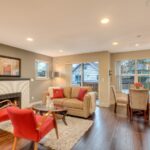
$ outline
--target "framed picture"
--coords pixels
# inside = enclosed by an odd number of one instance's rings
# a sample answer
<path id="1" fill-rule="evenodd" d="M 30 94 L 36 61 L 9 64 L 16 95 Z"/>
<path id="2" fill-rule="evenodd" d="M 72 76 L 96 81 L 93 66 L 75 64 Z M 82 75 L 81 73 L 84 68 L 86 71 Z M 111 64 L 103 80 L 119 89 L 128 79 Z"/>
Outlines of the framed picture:
<path id="1" fill-rule="evenodd" d="M 49 62 L 41 60 L 36 60 L 35 63 L 36 79 L 42 80 L 43 79 L 49 79 Z"/>
<path id="2" fill-rule="evenodd" d="M 21 75 L 21 59 L 17 58 L 9 57 L 5 56 L 1 56 L 0 54 L 0 77 L 20 77 Z"/>

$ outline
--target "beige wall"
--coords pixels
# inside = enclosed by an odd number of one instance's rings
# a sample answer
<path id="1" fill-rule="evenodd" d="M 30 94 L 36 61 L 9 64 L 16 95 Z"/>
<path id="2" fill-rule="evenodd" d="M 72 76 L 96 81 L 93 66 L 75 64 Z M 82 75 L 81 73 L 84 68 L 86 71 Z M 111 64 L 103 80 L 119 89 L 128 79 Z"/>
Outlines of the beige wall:
<path id="1" fill-rule="evenodd" d="M 70 83 L 69 78 L 68 71 L 71 71 L 68 66 L 69 66 L 69 64 L 79 63 L 84 62 L 89 62 L 98 61 L 99 63 L 99 73 L 100 75 L 99 86 L 100 84 L 99 89 L 100 105 L 103 106 L 109 106 L 109 102 L 110 84 L 109 72 L 110 66 L 110 53 L 108 52 L 97 52 L 95 53 L 91 53 L 75 55 L 60 57 L 53 58 L 53 69 L 62 73 L 63 75 L 63 77 L 61 78 L 57 78 L 53 81 L 53 85 L 62 86 L 69 85 Z"/>
<path id="2" fill-rule="evenodd" d="M 99 76 L 100 74 L 99 83 L 99 91 L 100 105 L 103 106 L 108 106 L 112 103 L 113 103 L 112 97 L 112 93 L 110 91 L 110 84 L 115 84 L 115 62 L 119 60 L 132 59 L 150 58 L 150 50 L 136 51 L 133 52 L 115 53 L 110 54 L 109 52 L 99 52 L 83 54 L 67 56 L 59 57 L 54 57 L 54 58 L 34 53 L 17 48 L 0 44 L 0 55 L 2 55 L 21 58 L 22 63 L 21 70 L 22 77 L 29 78 L 33 78 L 35 79 L 35 59 L 39 59 L 47 61 L 49 61 L 50 65 L 50 70 L 52 70 L 52 66 L 54 71 L 58 71 L 62 74 L 62 78 L 55 78 L 52 84 L 52 80 L 36 80 L 34 82 L 30 82 L 30 96 L 35 98 L 34 99 L 30 99 L 30 101 L 36 101 L 41 99 L 43 91 L 47 90 L 48 86 L 52 85 L 53 83 L 53 86 L 66 86 L 71 84 L 71 78 L 70 74 L 71 70 L 71 64 L 77 63 L 88 62 L 98 61 L 99 63 Z M 109 76 L 109 71 L 111 67 L 112 73 L 111 79 Z"/>
<path id="3" fill-rule="evenodd" d="M 30 82 L 30 101 L 36 101 L 41 100 L 43 91 L 47 90 L 48 86 L 49 86 L 51 81 L 49 80 L 36 80 L 35 77 L 35 60 L 38 59 L 48 61 L 50 65 L 50 71 L 52 67 L 52 58 L 50 57 L 38 54 L 27 51 L 21 49 L 8 46 L 1 44 L 0 45 L 0 55 L 8 56 L 12 57 L 16 57 L 21 59 L 21 76 L 27 78 L 33 78 L 35 79 L 34 82 Z M 34 97 L 34 99 L 31 98 Z"/>
<path id="4" fill-rule="evenodd" d="M 111 63 L 112 77 L 111 84 L 114 84 L 114 86 L 116 82 L 115 73 L 115 62 L 121 60 L 136 59 L 150 58 L 150 50 L 142 50 L 140 51 L 125 52 L 121 53 L 112 53 L 111 56 Z M 113 103 L 113 101 L 111 98 L 110 102 Z M 111 94 L 112 96 L 112 93 Z"/>

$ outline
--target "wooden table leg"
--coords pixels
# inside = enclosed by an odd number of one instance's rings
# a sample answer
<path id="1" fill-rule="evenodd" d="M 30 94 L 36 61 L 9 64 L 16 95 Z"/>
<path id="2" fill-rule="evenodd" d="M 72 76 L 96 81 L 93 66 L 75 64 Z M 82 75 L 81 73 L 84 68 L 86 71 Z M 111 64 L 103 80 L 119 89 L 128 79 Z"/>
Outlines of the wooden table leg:
<path id="1" fill-rule="evenodd" d="M 66 114 L 64 114 L 62 118 L 63 121 L 65 125 L 67 125 L 66 118 Z"/>

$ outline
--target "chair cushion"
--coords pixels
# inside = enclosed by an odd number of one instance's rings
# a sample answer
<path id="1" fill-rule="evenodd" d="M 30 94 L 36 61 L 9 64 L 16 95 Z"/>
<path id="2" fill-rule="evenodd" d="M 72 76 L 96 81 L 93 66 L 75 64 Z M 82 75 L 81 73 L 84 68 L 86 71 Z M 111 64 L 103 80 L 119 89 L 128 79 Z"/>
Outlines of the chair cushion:
<path id="1" fill-rule="evenodd" d="M 37 142 L 41 139 L 51 130 L 55 127 L 54 122 L 54 121 L 53 117 L 48 117 L 44 122 L 42 126 L 40 127 L 39 132 L 39 139 L 38 137 Z M 40 122 L 42 118 L 42 116 L 38 115 L 36 115 L 36 121 L 38 125 L 38 122 Z"/>
<path id="2" fill-rule="evenodd" d="M 64 98 L 63 89 L 61 88 L 59 89 L 53 89 L 53 98 Z"/>
<path id="3" fill-rule="evenodd" d="M 118 102 L 116 103 L 127 104 L 128 102 L 128 101 L 127 97 L 123 96 L 121 97 L 117 97 L 116 101 Z"/>
<path id="4" fill-rule="evenodd" d="M 79 99 L 69 99 L 65 100 L 63 105 L 69 108 L 83 109 L 83 102 L 78 100 Z"/>
<path id="5" fill-rule="evenodd" d="M 0 122 L 4 121 L 9 120 L 9 117 L 7 112 L 7 108 L 2 108 L 4 109 L 0 109 Z"/>

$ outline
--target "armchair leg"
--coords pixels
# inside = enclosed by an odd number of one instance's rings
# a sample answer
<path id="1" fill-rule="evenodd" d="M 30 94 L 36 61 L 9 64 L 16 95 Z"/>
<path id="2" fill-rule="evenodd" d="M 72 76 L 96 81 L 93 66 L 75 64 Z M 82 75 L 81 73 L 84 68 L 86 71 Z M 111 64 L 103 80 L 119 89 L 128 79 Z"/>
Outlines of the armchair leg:
<path id="1" fill-rule="evenodd" d="M 56 117 L 55 113 L 52 113 L 53 115 L 55 127 L 55 131 L 57 139 L 59 138 L 58 132 L 57 121 L 56 122 Z"/>
<path id="2" fill-rule="evenodd" d="M 57 140 L 59 137 L 58 132 L 58 128 L 56 126 L 55 129 Z"/>
<path id="3" fill-rule="evenodd" d="M 38 150 L 38 143 L 36 142 L 34 142 L 34 150 Z"/>
<path id="4" fill-rule="evenodd" d="M 14 137 L 14 140 L 12 150 L 16 150 L 16 146 L 18 138 L 16 137 Z"/>

